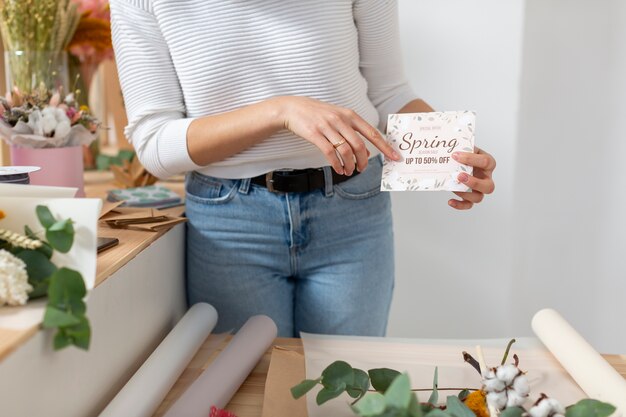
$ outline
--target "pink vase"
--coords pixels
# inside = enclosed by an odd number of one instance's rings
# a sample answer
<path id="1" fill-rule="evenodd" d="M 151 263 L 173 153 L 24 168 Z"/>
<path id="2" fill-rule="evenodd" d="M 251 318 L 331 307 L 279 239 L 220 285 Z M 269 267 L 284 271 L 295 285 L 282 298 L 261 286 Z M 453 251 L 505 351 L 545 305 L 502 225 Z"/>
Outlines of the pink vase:
<path id="1" fill-rule="evenodd" d="M 82 146 L 78 146 L 58 148 L 49 148 L 37 149 L 15 146 L 11 146 L 11 159 L 12 165 L 19 166 L 36 166 L 41 167 L 41 170 L 30 174 L 31 185 L 40 185 L 70 187 L 78 188 L 77 197 L 84 197 L 84 187 L 83 150 Z"/>

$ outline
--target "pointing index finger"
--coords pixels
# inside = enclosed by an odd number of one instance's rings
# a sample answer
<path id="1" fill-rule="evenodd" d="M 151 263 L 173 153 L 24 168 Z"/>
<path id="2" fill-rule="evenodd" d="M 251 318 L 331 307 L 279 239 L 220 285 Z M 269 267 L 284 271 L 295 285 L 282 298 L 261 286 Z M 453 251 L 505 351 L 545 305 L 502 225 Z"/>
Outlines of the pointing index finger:
<path id="1" fill-rule="evenodd" d="M 386 141 L 378 130 L 372 126 L 359 116 L 357 115 L 353 120 L 353 128 L 366 138 L 370 142 L 377 148 L 388 158 L 399 162 L 402 158 Z"/>

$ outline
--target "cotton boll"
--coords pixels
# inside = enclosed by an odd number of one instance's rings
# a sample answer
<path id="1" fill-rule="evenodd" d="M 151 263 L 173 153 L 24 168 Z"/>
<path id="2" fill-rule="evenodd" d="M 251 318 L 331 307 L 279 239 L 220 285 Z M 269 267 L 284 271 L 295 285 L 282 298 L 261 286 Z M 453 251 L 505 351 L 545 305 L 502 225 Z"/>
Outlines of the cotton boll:
<path id="1" fill-rule="evenodd" d="M 507 405 L 505 406 L 509 407 L 522 406 L 526 400 L 526 396 L 523 396 L 513 390 L 508 390 L 507 395 L 508 396 L 507 401 Z"/>
<path id="2" fill-rule="evenodd" d="M 484 386 L 484 390 L 488 392 L 492 392 L 501 391 L 505 389 L 505 385 L 504 382 L 496 378 L 492 378 L 494 379 L 485 379 L 483 382 Z"/>
<path id="3" fill-rule="evenodd" d="M 555 399 L 549 398 L 544 395 L 535 406 L 532 407 L 528 412 L 531 417 L 563 417 L 565 414 L 565 410 L 563 406 Z"/>
<path id="4" fill-rule="evenodd" d="M 58 123 L 56 127 L 54 137 L 58 139 L 62 139 L 66 137 L 70 132 L 71 128 L 69 120 L 65 121 L 63 121 Z"/>
<path id="5" fill-rule="evenodd" d="M 514 380 L 513 384 L 513 388 L 520 396 L 525 397 L 529 395 L 530 391 L 530 386 L 528 380 L 528 378 L 524 375 L 520 375 Z"/>
<path id="6" fill-rule="evenodd" d="M 507 403 L 507 397 L 505 392 L 492 392 L 487 394 L 486 400 L 488 405 L 495 408 L 500 410 L 505 408 Z"/>
<path id="7" fill-rule="evenodd" d="M 508 365 L 504 365 L 497 368 L 496 374 L 497 378 L 503 381 L 507 386 L 511 385 L 516 376 L 521 372 L 515 365 L 510 364 Z"/>

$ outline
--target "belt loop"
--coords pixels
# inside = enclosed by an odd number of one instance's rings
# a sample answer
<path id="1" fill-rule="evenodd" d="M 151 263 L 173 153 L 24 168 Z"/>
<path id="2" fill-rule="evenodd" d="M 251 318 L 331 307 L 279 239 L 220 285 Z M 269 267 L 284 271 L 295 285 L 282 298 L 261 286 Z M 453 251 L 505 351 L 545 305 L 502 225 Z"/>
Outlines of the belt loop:
<path id="1" fill-rule="evenodd" d="M 328 197 L 332 197 L 334 193 L 333 186 L 333 182 L 332 167 L 328 166 L 324 166 L 323 168 L 325 183 L 325 196 Z"/>
<path id="2" fill-rule="evenodd" d="M 251 180 L 250 178 L 243 178 L 245 179 L 241 179 L 240 185 L 238 190 L 240 194 L 241 193 L 247 195 L 249 191 Z"/>

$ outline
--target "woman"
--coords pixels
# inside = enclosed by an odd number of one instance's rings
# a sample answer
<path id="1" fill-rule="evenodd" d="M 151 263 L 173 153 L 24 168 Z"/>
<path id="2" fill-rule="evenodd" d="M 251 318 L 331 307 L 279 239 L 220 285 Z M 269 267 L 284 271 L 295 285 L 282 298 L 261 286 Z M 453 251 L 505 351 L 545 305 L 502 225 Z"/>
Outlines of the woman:
<path id="1" fill-rule="evenodd" d="M 111 0 L 113 37 L 118 68 L 129 120 L 126 132 L 146 168 L 160 178 L 187 172 L 187 285 L 189 302 L 210 302 L 219 312 L 218 332 L 238 328 L 253 314 L 267 314 L 277 322 L 280 336 L 298 336 L 300 331 L 341 334 L 384 335 L 393 288 L 393 248 L 390 196 L 379 191 L 382 156 L 399 159 L 380 133 L 389 113 L 433 111 L 429 105 L 415 96 L 403 75 L 395 0 L 183 0 Z M 474 190 L 448 202 L 456 210 L 468 209 L 495 188 L 491 176 L 496 161 L 480 149 L 475 154 L 455 153 L 456 160 L 475 166 L 475 175 L 458 178 Z"/>

